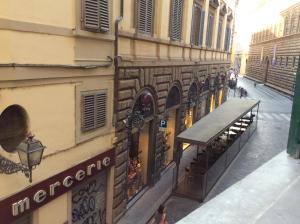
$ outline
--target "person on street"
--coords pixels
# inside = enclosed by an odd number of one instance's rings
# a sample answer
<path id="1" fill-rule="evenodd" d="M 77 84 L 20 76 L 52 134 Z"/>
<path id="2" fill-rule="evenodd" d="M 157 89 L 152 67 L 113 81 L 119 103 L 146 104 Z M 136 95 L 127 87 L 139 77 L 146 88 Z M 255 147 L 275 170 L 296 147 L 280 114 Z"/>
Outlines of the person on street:
<path id="1" fill-rule="evenodd" d="M 155 220 L 157 224 L 168 224 L 167 217 L 166 207 L 164 205 L 160 205 L 158 209 L 157 213 L 155 217 Z"/>

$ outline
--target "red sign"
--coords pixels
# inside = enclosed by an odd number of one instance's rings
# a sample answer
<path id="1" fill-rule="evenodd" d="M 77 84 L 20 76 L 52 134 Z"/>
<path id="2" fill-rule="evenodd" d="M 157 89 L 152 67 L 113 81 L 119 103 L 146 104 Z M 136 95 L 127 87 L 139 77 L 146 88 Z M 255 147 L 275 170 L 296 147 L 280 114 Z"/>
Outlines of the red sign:
<path id="1" fill-rule="evenodd" d="M 97 174 L 107 168 L 115 164 L 115 153 L 114 148 L 110 150 L 105 152 L 64 171 L 43 181 L 24 190 L 10 197 L 0 201 L 0 224 L 8 224 L 26 214 L 31 212 L 36 209 L 44 205 L 70 190 L 74 187 L 82 182 L 88 178 Z"/>

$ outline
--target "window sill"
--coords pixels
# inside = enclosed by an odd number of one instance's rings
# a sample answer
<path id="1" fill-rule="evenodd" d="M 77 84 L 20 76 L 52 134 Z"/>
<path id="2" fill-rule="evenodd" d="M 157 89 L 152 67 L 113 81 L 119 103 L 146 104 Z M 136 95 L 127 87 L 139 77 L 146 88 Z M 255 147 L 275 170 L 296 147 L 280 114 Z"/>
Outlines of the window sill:
<path id="1" fill-rule="evenodd" d="M 73 35 L 76 37 L 90 38 L 95 39 L 110 41 L 114 41 L 115 40 L 115 36 L 110 33 L 112 32 L 103 33 L 99 32 L 92 32 L 78 29 L 74 29 L 76 30 L 73 30 Z"/>

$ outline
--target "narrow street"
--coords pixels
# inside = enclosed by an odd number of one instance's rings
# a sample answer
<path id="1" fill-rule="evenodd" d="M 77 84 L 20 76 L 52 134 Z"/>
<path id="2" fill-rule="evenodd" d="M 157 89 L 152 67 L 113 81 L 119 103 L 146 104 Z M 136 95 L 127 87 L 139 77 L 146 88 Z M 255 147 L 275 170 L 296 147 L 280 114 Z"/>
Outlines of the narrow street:
<path id="1" fill-rule="evenodd" d="M 279 153 L 285 150 L 287 142 L 289 128 L 290 116 L 292 105 L 292 101 L 286 97 L 268 87 L 258 83 L 255 88 L 253 81 L 245 78 L 239 78 L 238 86 L 246 89 L 248 93 L 248 98 L 258 99 L 261 101 L 260 105 L 258 126 L 257 130 L 244 147 L 243 149 L 214 187 L 207 197 L 205 201 L 208 201 L 232 185 L 239 181 L 272 158 Z M 166 203 L 168 214 L 169 223 L 174 223 L 182 218 L 201 205 L 196 201 L 175 196 L 171 196 Z M 233 91 L 229 92 L 229 97 L 233 97 Z"/>

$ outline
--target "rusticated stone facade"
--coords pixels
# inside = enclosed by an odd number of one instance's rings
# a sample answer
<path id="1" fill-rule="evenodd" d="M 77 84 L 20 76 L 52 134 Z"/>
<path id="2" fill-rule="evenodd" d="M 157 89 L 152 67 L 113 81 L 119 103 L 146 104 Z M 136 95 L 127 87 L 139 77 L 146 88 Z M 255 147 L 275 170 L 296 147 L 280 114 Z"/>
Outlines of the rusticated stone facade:
<path id="1" fill-rule="evenodd" d="M 114 207 L 114 216 L 116 219 L 126 211 L 127 198 L 126 197 L 126 188 L 128 156 L 128 145 L 127 130 L 124 123 L 129 112 L 133 110 L 133 105 L 138 94 L 144 89 L 148 89 L 152 94 L 155 102 L 154 131 L 154 135 L 152 139 L 154 140 L 153 152 L 149 153 L 150 157 L 151 181 L 150 185 L 155 185 L 156 182 L 159 181 L 161 172 L 165 169 L 162 159 L 164 156 L 164 149 L 163 132 L 159 131 L 159 127 L 160 119 L 166 114 L 166 101 L 170 88 L 175 84 L 180 87 L 181 97 L 181 103 L 179 109 L 179 128 L 178 133 L 185 129 L 184 121 L 189 89 L 194 82 L 197 86 L 196 120 L 198 120 L 209 112 L 211 94 L 214 94 L 216 99 L 218 99 L 219 90 L 223 88 L 223 93 L 222 103 L 226 100 L 227 85 L 225 85 L 226 81 L 226 72 L 229 68 L 229 64 L 226 60 L 223 64 L 206 64 L 194 66 L 174 66 L 170 67 L 166 66 L 160 67 L 120 67 L 119 72 L 118 91 L 117 89 L 118 99 L 117 114 L 116 118 L 117 122 L 116 130 L 117 134 L 115 180 L 113 209 Z M 174 161 L 179 164 L 182 151 L 182 148 L 177 143 Z M 216 100 L 216 108 L 218 105 L 218 100 Z"/>
<path id="2" fill-rule="evenodd" d="M 290 95 L 294 95 L 294 88 L 296 72 L 297 71 L 300 52 L 300 5 L 299 3 L 292 6 L 281 13 L 283 20 L 276 25 L 262 31 L 252 34 L 252 41 L 250 47 L 246 73 L 248 77 L 266 84 L 274 88 Z"/>

